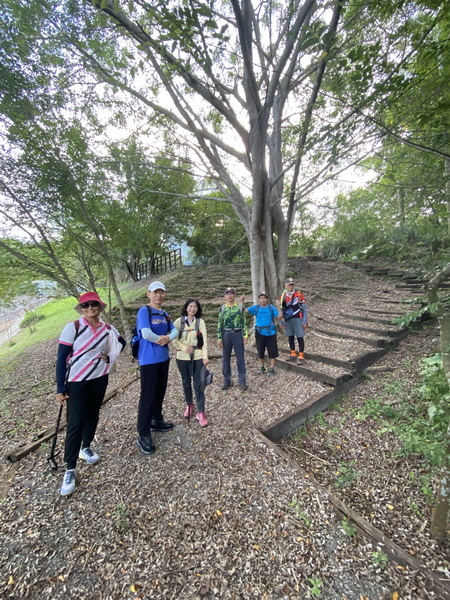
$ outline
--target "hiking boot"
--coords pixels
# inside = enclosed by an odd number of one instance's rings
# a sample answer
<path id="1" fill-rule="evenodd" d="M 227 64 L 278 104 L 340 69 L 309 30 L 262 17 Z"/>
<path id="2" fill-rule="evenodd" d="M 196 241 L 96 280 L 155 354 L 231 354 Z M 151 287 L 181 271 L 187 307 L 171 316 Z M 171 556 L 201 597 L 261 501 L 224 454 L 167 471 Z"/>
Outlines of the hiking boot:
<path id="1" fill-rule="evenodd" d="M 188 404 L 186 407 L 186 408 L 183 415 L 185 418 L 189 418 L 189 417 L 193 416 L 194 412 L 194 404 Z"/>
<path id="2" fill-rule="evenodd" d="M 146 436 L 140 436 L 136 441 L 137 446 L 138 446 L 142 453 L 146 454 L 147 455 L 154 453 L 156 449 L 152 441 L 152 439 L 150 435 Z"/>
<path id="3" fill-rule="evenodd" d="M 296 364 L 299 365 L 303 364 L 304 362 L 304 354 L 303 352 L 299 352 L 296 360 Z"/>
<path id="4" fill-rule="evenodd" d="M 221 389 L 223 390 L 227 390 L 231 385 L 231 383 L 229 382 L 224 382 Z"/>
<path id="5" fill-rule="evenodd" d="M 100 456 L 96 453 L 91 450 L 89 446 L 85 448 L 81 448 L 79 454 L 79 458 L 83 459 L 89 464 L 93 464 L 97 463 L 100 459 Z"/>
<path id="6" fill-rule="evenodd" d="M 248 385 L 244 384 L 240 384 L 239 386 L 242 391 L 244 391 L 248 390 Z"/>
<path id="7" fill-rule="evenodd" d="M 264 366 L 260 366 L 257 372 L 258 375 L 263 374 L 264 374 L 266 370 Z"/>
<path id="8" fill-rule="evenodd" d="M 75 469 L 69 469 L 71 470 L 66 470 L 61 487 L 60 492 L 61 496 L 66 496 L 72 494 L 75 489 Z"/>
<path id="9" fill-rule="evenodd" d="M 266 374 L 270 377 L 275 375 L 275 371 L 274 367 L 269 367 Z"/>
<path id="10" fill-rule="evenodd" d="M 151 423 L 151 431 L 159 431 L 164 432 L 172 430 L 174 426 L 173 423 L 167 422 L 163 420 L 152 420 Z"/>
<path id="11" fill-rule="evenodd" d="M 290 357 L 289 355 L 285 360 L 287 361 L 285 362 L 295 362 L 297 358 L 297 355 L 295 351 L 291 351 Z"/>
<path id="12" fill-rule="evenodd" d="M 201 427 L 206 427 L 208 424 L 208 420 L 205 412 L 201 412 L 196 415 L 197 420 L 198 420 Z"/>

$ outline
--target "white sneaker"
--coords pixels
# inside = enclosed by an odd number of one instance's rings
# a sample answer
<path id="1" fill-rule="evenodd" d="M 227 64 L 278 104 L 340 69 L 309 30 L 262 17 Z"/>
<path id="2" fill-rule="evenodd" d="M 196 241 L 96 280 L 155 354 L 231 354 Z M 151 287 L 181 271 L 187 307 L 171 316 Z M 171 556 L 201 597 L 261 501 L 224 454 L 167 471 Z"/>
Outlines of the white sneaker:
<path id="1" fill-rule="evenodd" d="M 63 480 L 63 482 L 59 493 L 63 496 L 69 495 L 74 492 L 75 488 L 75 468 L 70 470 L 66 470 Z"/>
<path id="2" fill-rule="evenodd" d="M 89 464 L 93 464 L 97 463 L 100 459 L 100 456 L 96 453 L 92 451 L 89 447 L 85 448 L 81 448 L 79 454 L 79 458 L 83 459 Z"/>

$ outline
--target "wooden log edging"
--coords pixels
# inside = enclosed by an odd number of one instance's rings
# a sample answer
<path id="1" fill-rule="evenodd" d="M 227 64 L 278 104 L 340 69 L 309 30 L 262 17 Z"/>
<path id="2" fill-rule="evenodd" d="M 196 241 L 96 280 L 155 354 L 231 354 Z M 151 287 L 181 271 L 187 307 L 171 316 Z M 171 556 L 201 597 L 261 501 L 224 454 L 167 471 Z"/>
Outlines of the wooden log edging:
<path id="1" fill-rule="evenodd" d="M 314 328 L 314 331 L 318 332 L 333 338 L 340 339 L 338 338 L 345 339 L 355 340 L 370 346 L 379 348 L 380 347 L 389 347 L 391 348 L 395 347 L 395 342 L 387 340 L 383 338 L 370 338 L 344 333 L 329 330 L 317 327 Z"/>
<path id="2" fill-rule="evenodd" d="M 380 336 L 386 335 L 390 337 L 395 338 L 403 337 L 406 333 L 404 328 L 399 330 L 379 329 L 375 329 L 371 327 L 344 322 L 336 323 L 334 321 L 324 318 L 319 318 L 320 322 L 329 325 L 336 326 L 352 330 L 365 332 Z M 351 319 L 352 315 L 347 318 Z"/>
<path id="3" fill-rule="evenodd" d="M 276 366 L 281 369 L 302 374 L 309 378 L 335 387 L 352 378 L 352 374 L 348 373 L 341 376 L 337 377 L 300 365 L 298 365 L 280 360 L 276 360 Z M 258 354 L 255 350 L 247 349 L 244 351 L 249 355 L 257 358 Z"/>
<path id="4" fill-rule="evenodd" d="M 16 462 L 23 458 L 38 448 L 42 444 L 52 438 L 55 432 L 55 426 L 53 426 L 36 434 L 32 442 L 27 444 L 23 443 L 4 456 L 8 462 Z M 121 383 L 112 389 L 106 394 L 102 404 L 102 406 L 118 394 L 123 392 L 126 388 L 139 378 L 139 373 L 137 370 L 134 375 Z M 61 421 L 58 431 L 58 433 L 64 430 L 67 426 L 67 422 L 65 419 Z"/>
<path id="5" fill-rule="evenodd" d="M 306 360 L 312 360 L 318 362 L 335 366 L 344 369 L 353 370 L 354 367 L 352 362 L 339 359 L 323 355 L 306 352 L 304 354 Z M 282 348 L 283 349 L 279 349 L 280 354 L 290 355 L 290 350 Z"/>
<path id="6" fill-rule="evenodd" d="M 330 501 L 337 513 L 351 520 L 358 532 L 366 539 L 373 543 L 392 560 L 400 565 L 421 573 L 425 578 L 427 588 L 438 594 L 437 598 L 444 600 L 450 597 L 450 587 L 446 581 L 442 580 L 432 571 L 423 565 L 419 560 L 412 556 L 353 509 L 349 507 L 330 491 L 317 481 L 313 476 L 309 474 L 288 455 L 284 450 L 279 447 L 267 433 L 267 429 L 263 431 L 254 429 L 255 435 L 269 448 L 288 463 L 291 467 L 310 483 L 326 498 Z"/>
<path id="7" fill-rule="evenodd" d="M 282 417 L 271 424 L 266 428 L 261 432 L 272 441 L 276 441 L 298 429 L 298 428 L 317 414 L 324 411 L 332 402 L 358 385 L 362 378 L 362 373 L 356 372 L 350 379 L 335 387 L 332 391 L 327 392 L 309 400 L 299 407 L 287 413 Z"/>

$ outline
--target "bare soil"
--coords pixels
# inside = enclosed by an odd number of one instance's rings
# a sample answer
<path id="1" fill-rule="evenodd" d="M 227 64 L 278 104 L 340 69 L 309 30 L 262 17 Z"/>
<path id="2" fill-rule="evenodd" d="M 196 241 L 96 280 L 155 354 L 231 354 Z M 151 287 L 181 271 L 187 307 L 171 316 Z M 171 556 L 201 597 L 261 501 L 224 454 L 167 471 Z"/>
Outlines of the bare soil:
<path id="1" fill-rule="evenodd" d="M 235 385 L 225 392 L 221 390 L 221 360 L 211 360 L 215 380 L 207 390 L 207 412 L 211 425 L 202 429 L 194 418 L 188 424 L 183 418 L 183 394 L 175 360 L 171 363 L 164 417 L 176 424 L 172 433 L 155 433 L 156 453 L 150 457 L 142 455 L 134 444 L 139 382 L 135 382 L 103 407 L 94 447 L 103 458 L 96 466 L 77 465 L 77 491 L 67 499 L 59 496 L 63 468 L 56 474 L 47 467 L 48 443 L 16 464 L 1 463 L 0 514 L 0 598 L 20 600 L 214 599 L 301 599 L 318 597 L 327 600 L 417 600 L 444 597 L 426 588 L 422 574 L 386 561 L 371 542 L 350 535 L 325 494 L 264 444 L 258 431 L 330 387 L 281 368 L 273 379 L 258 374 L 254 358 L 247 361 L 249 391 L 243 392 Z M 347 395 L 343 403 L 324 414 L 325 423 L 307 425 L 306 444 L 301 451 L 294 436 L 281 444 L 302 467 L 426 565 L 450 581 L 448 546 L 437 546 L 427 535 L 433 499 L 420 488 L 422 479 L 431 469 L 420 457 L 393 458 L 399 443 L 394 435 L 380 436 L 377 423 L 355 417 L 366 400 L 382 394 L 385 402 L 395 402 L 398 388 L 385 384 L 395 382 L 414 397 L 418 380 L 418 358 L 436 352 L 436 332 L 432 325 L 405 339 L 380 362 L 396 370 L 375 374 Z M 33 348 L 16 363 L 0 365 L 1 455 L 53 424 L 58 411 L 53 397 L 56 340 Z M 355 340 L 335 339 L 314 332 L 321 318 L 336 320 L 341 311 L 349 313 L 365 300 L 388 293 L 403 298 L 408 293 L 395 291 L 395 283 L 329 263 L 312 263 L 300 277 L 310 305 L 310 329 L 305 350 L 349 360 L 372 348 Z M 181 299 L 198 292 L 199 276 L 188 287 L 182 270 L 171 280 Z M 109 387 L 128 377 L 136 368 L 129 355 L 121 357 Z M 352 485 L 336 485 L 344 465 L 351 465 Z M 210 355 L 220 354 L 210 325 Z M 287 348 L 286 340 L 280 336 L 280 347 Z M 426 479 L 434 491 L 436 479 Z M 62 449 L 63 433 L 57 447 Z"/>

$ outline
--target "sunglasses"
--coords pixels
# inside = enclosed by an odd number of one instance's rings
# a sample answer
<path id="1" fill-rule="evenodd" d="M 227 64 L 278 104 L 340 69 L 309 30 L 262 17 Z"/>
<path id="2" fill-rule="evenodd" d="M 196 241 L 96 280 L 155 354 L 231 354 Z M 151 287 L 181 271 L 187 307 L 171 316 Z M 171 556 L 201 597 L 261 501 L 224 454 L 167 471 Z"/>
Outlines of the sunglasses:
<path id="1" fill-rule="evenodd" d="M 91 307 L 95 308 L 100 307 L 100 303 L 96 301 L 91 301 L 89 302 L 85 302 L 80 304 L 81 309 L 86 309 L 90 307 Z"/>

